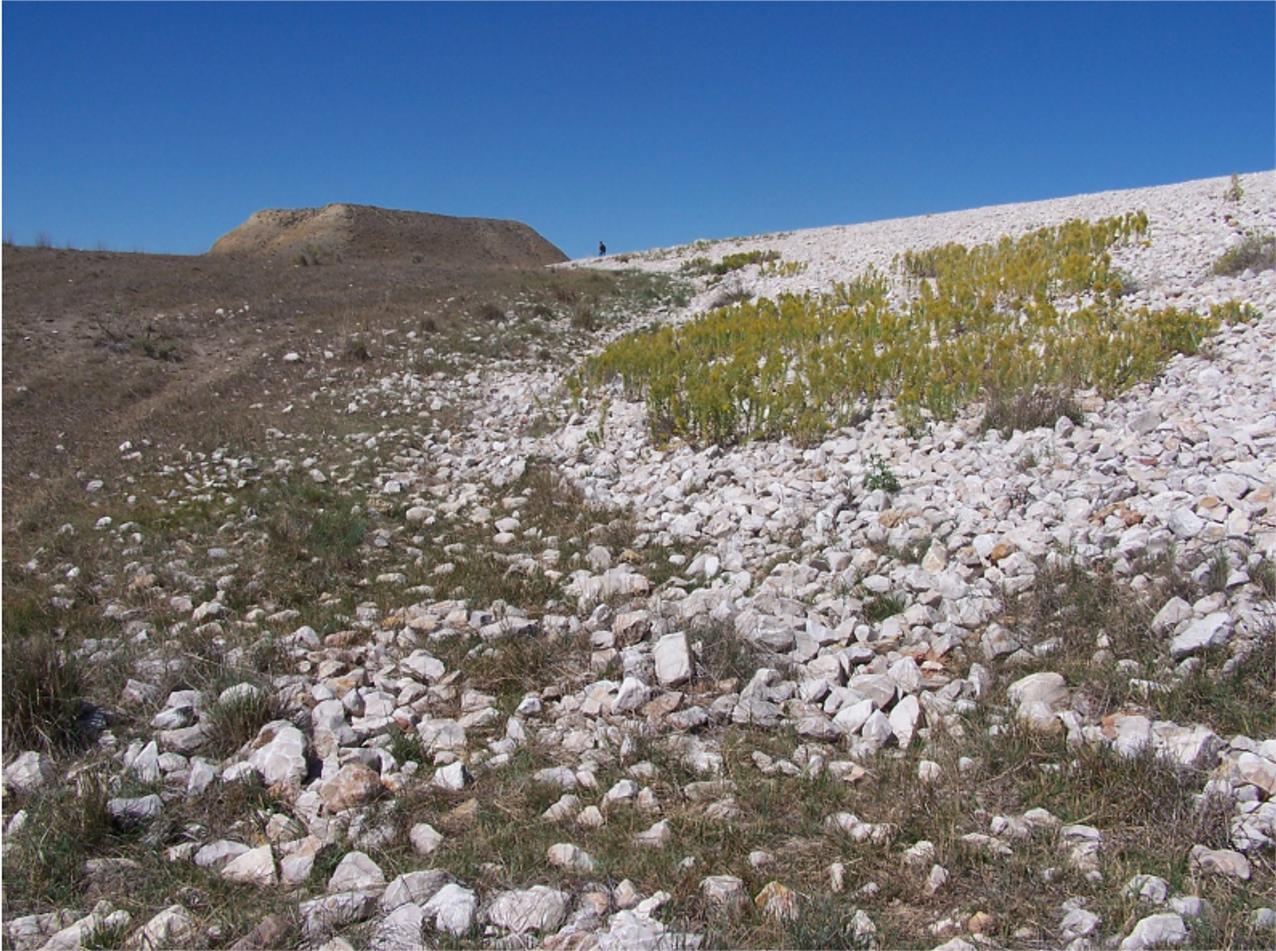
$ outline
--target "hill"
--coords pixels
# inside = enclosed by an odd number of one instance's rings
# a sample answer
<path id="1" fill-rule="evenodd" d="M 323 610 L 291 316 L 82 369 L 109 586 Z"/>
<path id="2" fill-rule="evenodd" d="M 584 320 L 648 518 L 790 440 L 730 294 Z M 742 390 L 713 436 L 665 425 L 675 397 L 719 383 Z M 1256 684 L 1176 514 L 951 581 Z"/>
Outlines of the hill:
<path id="1" fill-rule="evenodd" d="M 319 264 L 335 259 L 406 258 L 438 265 L 532 267 L 566 261 L 564 253 L 525 224 L 510 220 L 458 217 L 336 202 L 320 208 L 262 210 L 212 244 L 210 254 L 247 254 L 289 257 L 302 264 Z"/>
<path id="2" fill-rule="evenodd" d="M 1276 906 L 1276 172 L 660 249 L 549 268 L 462 268 L 375 257 L 305 268 L 255 253 L 170 257 L 4 249 L 4 947 L 238 947 L 828 948 L 1271 947 Z"/>

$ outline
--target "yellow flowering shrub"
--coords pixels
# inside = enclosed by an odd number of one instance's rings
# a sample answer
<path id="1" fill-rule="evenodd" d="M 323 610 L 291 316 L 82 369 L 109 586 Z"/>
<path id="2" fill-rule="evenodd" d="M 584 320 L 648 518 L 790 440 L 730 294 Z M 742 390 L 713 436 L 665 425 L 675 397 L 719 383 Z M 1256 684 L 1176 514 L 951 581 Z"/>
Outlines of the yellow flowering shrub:
<path id="1" fill-rule="evenodd" d="M 618 382 L 630 399 L 645 399 L 653 435 L 661 440 L 677 435 L 695 442 L 721 444 L 786 435 L 805 441 L 863 418 L 879 400 L 890 399 L 907 423 L 927 417 L 948 418 L 995 386 L 998 392 L 1095 389 L 1108 396 L 1157 373 L 1172 354 L 1194 352 L 1220 319 L 1178 309 L 1131 309 L 1122 302 L 1122 281 L 1110 264 L 1110 248 L 1147 232 L 1147 216 L 1139 212 L 1092 223 L 1078 220 L 972 248 L 952 243 L 898 257 L 894 264 L 908 281 L 908 303 L 902 307 L 889 302 L 887 276 L 872 270 L 823 294 L 782 295 L 715 309 L 681 326 L 651 328 L 622 337 L 584 364 L 570 383 L 577 394 Z"/>

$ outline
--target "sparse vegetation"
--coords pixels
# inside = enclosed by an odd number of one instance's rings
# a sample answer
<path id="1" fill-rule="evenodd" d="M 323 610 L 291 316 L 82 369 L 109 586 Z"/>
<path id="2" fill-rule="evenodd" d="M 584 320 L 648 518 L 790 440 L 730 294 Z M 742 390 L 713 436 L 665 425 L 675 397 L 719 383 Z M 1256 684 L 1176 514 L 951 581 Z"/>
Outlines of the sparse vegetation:
<path id="1" fill-rule="evenodd" d="M 770 250 L 765 251 L 755 250 L 746 252 L 739 252 L 726 255 L 715 263 L 706 257 L 695 257 L 684 263 L 681 270 L 689 276 L 709 276 L 720 278 L 734 271 L 740 270 L 751 265 L 763 265 L 779 261 L 780 257 L 778 252 Z"/>
<path id="2" fill-rule="evenodd" d="M 254 689 L 234 691 L 232 696 L 213 704 L 206 715 L 211 739 L 210 752 L 221 757 L 228 756 L 256 737 L 263 726 L 275 720 L 283 718 L 284 711 L 273 688 L 268 684 L 263 688 L 247 680 L 244 685 Z"/>
<path id="3" fill-rule="evenodd" d="M 1229 186 L 1224 194 L 1225 200 L 1236 203 L 1239 203 L 1243 199 L 1244 191 L 1240 176 L 1236 173 L 1232 173 Z"/>
<path id="4" fill-rule="evenodd" d="M 1261 317 L 1263 313 L 1250 303 L 1234 300 L 1230 300 L 1210 306 L 1210 317 L 1225 324 L 1249 323 Z"/>
<path id="5" fill-rule="evenodd" d="M 56 751 L 82 743 L 86 738 L 78 725 L 85 689 L 79 664 L 59 647 L 48 627 L 41 631 L 22 631 L 23 621 L 14 622 L 9 619 L 24 609 L 9 601 L 5 608 L 3 686 L 3 732 L 6 747 L 13 750 L 40 749 Z"/>
<path id="6" fill-rule="evenodd" d="M 1077 424 L 1083 423 L 1084 415 L 1074 395 L 1065 388 L 1053 387 L 1026 387 L 1007 391 L 992 384 L 986 391 L 986 403 L 982 424 L 983 430 L 997 430 L 1006 439 L 1016 430 L 1027 431 L 1041 427 L 1053 427 L 1060 418 L 1066 418 Z"/>
<path id="7" fill-rule="evenodd" d="M 763 663 L 759 650 L 753 643 L 737 633 L 732 621 L 703 623 L 687 632 L 688 641 L 697 655 L 699 675 L 712 681 L 734 679 L 742 687 Z"/>
<path id="8" fill-rule="evenodd" d="M 1238 244 L 1221 255 L 1214 265 L 1213 270 L 1216 275 L 1235 276 L 1247 270 L 1258 271 L 1276 268 L 1276 235 L 1251 231 Z"/>

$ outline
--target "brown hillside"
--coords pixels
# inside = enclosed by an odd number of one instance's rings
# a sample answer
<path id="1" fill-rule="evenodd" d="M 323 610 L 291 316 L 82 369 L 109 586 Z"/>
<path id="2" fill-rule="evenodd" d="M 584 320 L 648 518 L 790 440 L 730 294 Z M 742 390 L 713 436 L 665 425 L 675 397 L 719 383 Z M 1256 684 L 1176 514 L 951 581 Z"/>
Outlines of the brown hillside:
<path id="1" fill-rule="evenodd" d="M 316 264 L 334 260 L 408 258 L 432 264 L 471 267 L 500 266 L 527 267 L 566 261 L 564 253 L 524 223 L 508 220 L 456 217 L 340 203 L 313 209 L 268 209 L 254 213 L 248 220 L 216 241 L 209 252 L 214 254 L 243 253 L 294 258 L 297 263 Z"/>

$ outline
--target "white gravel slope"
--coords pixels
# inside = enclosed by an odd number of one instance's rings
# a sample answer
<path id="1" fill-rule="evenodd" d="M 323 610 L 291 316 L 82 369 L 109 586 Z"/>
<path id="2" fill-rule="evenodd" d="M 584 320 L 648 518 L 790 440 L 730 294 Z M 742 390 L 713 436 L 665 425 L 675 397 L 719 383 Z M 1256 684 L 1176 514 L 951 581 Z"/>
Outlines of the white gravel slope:
<path id="1" fill-rule="evenodd" d="M 1118 266 L 1131 272 L 1144 290 L 1135 300 L 1155 306 L 1171 301 L 1185 307 L 1199 306 L 1241 295 L 1264 310 L 1276 305 L 1276 271 L 1262 272 L 1253 280 L 1212 275 L 1212 263 L 1248 230 L 1276 230 L 1276 170 L 1242 175 L 1243 197 L 1238 203 L 1225 199 L 1230 177 L 1209 178 L 1170 185 L 1102 192 L 1049 200 L 989 206 L 961 211 L 731 239 L 652 250 L 630 256 L 583 259 L 564 266 L 624 266 L 664 272 L 677 271 L 685 261 L 701 255 L 717 260 L 726 254 L 754 250 L 775 250 L 783 260 L 806 263 L 806 272 L 791 278 L 759 277 L 757 266 L 730 277 L 760 296 L 827 289 L 832 282 L 848 280 L 871 266 L 886 271 L 897 254 L 950 242 L 977 244 L 1078 218 L 1095 219 L 1142 210 L 1149 215 L 1151 248 L 1124 248 L 1113 255 Z M 703 307 L 713 290 L 693 300 L 692 311 Z"/>

